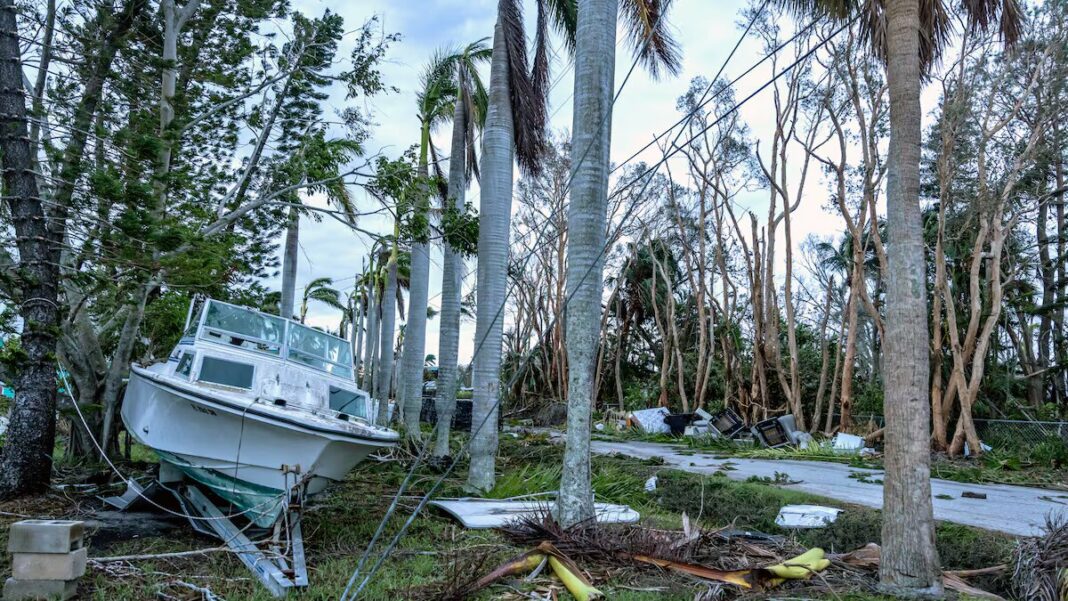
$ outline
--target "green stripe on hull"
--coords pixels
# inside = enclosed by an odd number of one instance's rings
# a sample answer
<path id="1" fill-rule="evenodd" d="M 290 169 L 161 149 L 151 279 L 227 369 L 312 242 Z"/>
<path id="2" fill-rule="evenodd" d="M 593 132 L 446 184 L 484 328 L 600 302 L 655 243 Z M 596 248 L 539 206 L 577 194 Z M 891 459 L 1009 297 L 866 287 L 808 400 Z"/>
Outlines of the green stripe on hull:
<path id="1" fill-rule="evenodd" d="M 217 496 L 231 503 L 236 510 L 224 513 L 238 513 L 263 528 L 271 528 L 278 519 L 283 509 L 284 501 L 284 491 L 247 482 L 215 470 L 194 466 L 187 461 L 171 454 L 156 450 L 161 459 L 177 468 L 192 480 L 205 487 Z"/>

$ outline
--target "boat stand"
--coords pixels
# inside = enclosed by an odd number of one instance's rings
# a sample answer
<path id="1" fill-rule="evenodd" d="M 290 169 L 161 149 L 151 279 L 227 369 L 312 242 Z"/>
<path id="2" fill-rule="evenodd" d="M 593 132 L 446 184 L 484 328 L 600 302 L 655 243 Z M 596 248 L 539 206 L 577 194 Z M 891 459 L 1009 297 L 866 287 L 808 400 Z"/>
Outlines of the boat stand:
<path id="1" fill-rule="evenodd" d="M 261 549 L 245 534 L 245 529 L 240 529 L 202 492 L 196 486 L 188 485 L 182 487 L 179 491 L 186 507 L 203 519 L 190 519 L 197 526 L 208 526 L 237 556 L 275 598 L 285 598 L 290 590 L 307 587 L 308 581 L 301 527 L 301 517 L 303 505 L 302 485 L 289 489 L 286 511 L 275 525 L 268 551 Z"/>
<path id="2" fill-rule="evenodd" d="M 286 478 L 285 510 L 269 532 L 270 538 L 264 541 L 265 549 L 253 542 L 246 533 L 252 524 L 240 528 L 202 491 L 194 483 L 183 479 L 165 464 L 161 464 L 160 476 L 145 488 L 132 480 L 127 481 L 127 491 L 123 495 L 102 499 L 122 512 L 135 506 L 150 505 L 147 500 L 168 492 L 175 498 L 194 530 L 206 535 L 218 537 L 228 546 L 275 598 L 285 598 L 290 590 L 308 587 L 308 578 L 301 526 L 306 478 L 301 475 L 299 466 L 281 466 Z"/>

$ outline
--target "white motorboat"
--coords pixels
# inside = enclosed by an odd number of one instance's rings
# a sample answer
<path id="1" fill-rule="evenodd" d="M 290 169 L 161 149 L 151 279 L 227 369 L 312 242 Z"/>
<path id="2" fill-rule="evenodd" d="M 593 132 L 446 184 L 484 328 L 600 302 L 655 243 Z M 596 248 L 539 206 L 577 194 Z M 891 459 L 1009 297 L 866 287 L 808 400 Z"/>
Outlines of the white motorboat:
<path id="1" fill-rule="evenodd" d="M 271 527 L 283 511 L 287 492 L 295 486 L 305 486 L 304 495 L 315 495 L 331 481 L 340 480 L 371 452 L 396 445 L 398 433 L 373 424 L 374 403 L 368 394 L 356 387 L 350 342 L 291 320 L 214 300 L 208 300 L 165 363 L 132 367 L 122 407 L 122 419 L 133 438 L 156 451 L 165 467 L 174 469 L 230 503 L 259 526 Z"/>

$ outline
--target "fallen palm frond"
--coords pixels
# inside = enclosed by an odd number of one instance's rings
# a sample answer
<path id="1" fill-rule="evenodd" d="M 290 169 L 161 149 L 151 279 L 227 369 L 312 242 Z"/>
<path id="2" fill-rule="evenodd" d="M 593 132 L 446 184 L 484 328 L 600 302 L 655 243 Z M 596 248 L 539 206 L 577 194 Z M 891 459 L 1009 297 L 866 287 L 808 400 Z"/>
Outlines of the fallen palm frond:
<path id="1" fill-rule="evenodd" d="M 723 571 L 695 564 L 656 558 L 643 555 L 634 555 L 630 557 L 639 562 L 654 565 L 658 567 L 683 573 L 700 578 L 737 585 L 747 589 L 752 588 L 752 584 L 748 579 L 751 570 Z"/>
<path id="2" fill-rule="evenodd" d="M 966 577 L 989 575 L 1002 573 L 1008 567 L 1004 565 L 999 565 L 981 569 L 943 572 L 943 583 L 946 588 L 971 597 L 996 601 L 1004 601 L 1003 597 L 975 587 L 965 581 Z M 879 545 L 872 543 L 850 553 L 834 556 L 835 560 L 850 566 L 873 570 L 878 570 L 881 557 L 881 549 Z M 1021 597 L 1029 600 L 1033 597 Z"/>
<path id="3" fill-rule="evenodd" d="M 603 593 L 594 587 L 576 564 L 569 558 L 548 542 L 542 542 L 538 547 L 538 551 L 544 553 L 555 574 L 564 584 L 567 589 L 577 601 L 588 601 L 594 598 L 602 597 Z"/>
<path id="4" fill-rule="evenodd" d="M 590 522 L 563 529 L 548 513 L 521 519 L 505 529 L 506 534 L 518 542 L 528 544 L 548 542 L 572 556 L 618 565 L 621 560 L 644 565 L 650 565 L 707 580 L 735 585 L 746 589 L 776 586 L 786 580 L 805 579 L 831 566 L 822 549 L 811 549 L 784 561 L 776 553 L 746 541 L 725 539 L 712 532 L 703 532 L 691 527 L 688 519 L 683 520 L 683 532 L 660 530 L 631 525 L 603 525 Z M 777 563 L 764 567 L 768 559 L 774 559 Z"/>
<path id="5" fill-rule="evenodd" d="M 984 599 L 991 601 L 1006 601 L 1003 597 L 972 586 L 967 583 L 960 577 L 951 573 L 943 573 L 943 581 L 945 588 L 949 589 L 968 596 L 969 598 Z"/>
<path id="6" fill-rule="evenodd" d="M 777 553 L 782 549 L 776 546 L 758 546 L 742 539 L 735 538 L 725 540 L 713 531 L 700 531 L 692 528 L 690 532 L 663 530 L 636 525 L 583 523 L 564 529 L 547 513 L 521 518 L 502 530 L 513 542 L 521 546 L 534 546 L 546 540 L 570 557 L 616 565 L 622 556 L 639 555 L 685 563 L 696 563 L 724 571 L 751 569 L 769 562 L 780 562 L 785 555 Z M 796 553 L 801 550 L 787 549 Z"/>
<path id="7" fill-rule="evenodd" d="M 1068 601 L 1068 517 L 1047 517 L 1045 532 L 1043 536 L 1022 542 L 1013 553 L 1013 573 L 1011 579 L 1012 591 L 1016 597 L 1036 601 Z"/>
<path id="8" fill-rule="evenodd" d="M 456 601 L 468 598 L 483 589 L 501 580 L 534 572 L 546 561 L 570 593 L 579 601 L 588 601 L 604 595 L 595 588 L 579 567 L 569 558 L 548 542 L 543 542 L 534 549 L 511 558 L 479 578 L 470 575 L 480 573 L 468 564 L 462 569 L 468 576 L 464 578 L 449 577 L 429 590 L 418 591 L 417 596 L 430 598 L 440 601 Z M 451 564 L 458 567 L 463 562 L 457 561 Z"/>

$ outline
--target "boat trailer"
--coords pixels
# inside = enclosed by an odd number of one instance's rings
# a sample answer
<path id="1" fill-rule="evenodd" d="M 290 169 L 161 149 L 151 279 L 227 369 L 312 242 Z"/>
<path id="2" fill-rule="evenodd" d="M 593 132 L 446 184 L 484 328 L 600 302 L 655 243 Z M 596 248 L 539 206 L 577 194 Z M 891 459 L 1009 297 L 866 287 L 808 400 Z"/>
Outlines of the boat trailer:
<path id="1" fill-rule="evenodd" d="M 222 540 L 271 594 L 276 598 L 285 598 L 290 590 L 306 588 L 309 583 L 302 534 L 301 522 L 304 506 L 306 479 L 301 476 L 299 466 L 281 466 L 286 476 L 285 508 L 277 522 L 268 531 L 271 537 L 264 543 L 257 544 L 246 534 L 252 524 L 239 528 L 223 510 L 195 484 L 178 476 L 177 471 L 161 462 L 160 477 L 144 488 L 134 480 L 127 481 L 127 491 L 122 495 L 102 499 L 122 511 L 142 503 L 156 504 L 151 500 L 165 490 L 174 497 L 182 509 L 182 513 L 196 531 Z M 288 484 L 292 475 L 293 485 Z"/>

